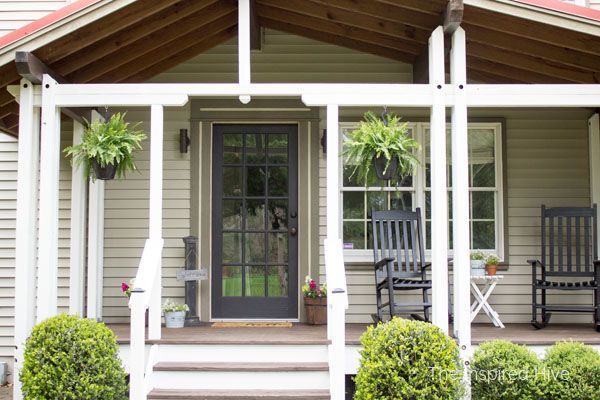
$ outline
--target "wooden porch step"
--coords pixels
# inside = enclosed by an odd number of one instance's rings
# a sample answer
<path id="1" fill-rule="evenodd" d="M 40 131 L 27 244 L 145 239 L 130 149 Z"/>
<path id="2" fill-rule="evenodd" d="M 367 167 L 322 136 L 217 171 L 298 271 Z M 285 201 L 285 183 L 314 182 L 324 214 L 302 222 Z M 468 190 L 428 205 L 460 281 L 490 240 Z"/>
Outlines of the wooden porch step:
<path id="1" fill-rule="evenodd" d="M 154 365 L 154 371 L 192 371 L 196 372 L 207 371 L 236 372 L 284 372 L 307 371 L 329 371 L 328 363 L 308 362 L 250 362 L 160 362 Z"/>
<path id="2" fill-rule="evenodd" d="M 160 389 L 155 389 L 149 393 L 148 399 L 159 400 L 215 400 L 219 399 L 228 400 L 298 400 L 304 399 L 309 400 L 330 400 L 330 395 L 328 390 L 277 390 L 273 391 L 261 390 L 182 390 Z"/>

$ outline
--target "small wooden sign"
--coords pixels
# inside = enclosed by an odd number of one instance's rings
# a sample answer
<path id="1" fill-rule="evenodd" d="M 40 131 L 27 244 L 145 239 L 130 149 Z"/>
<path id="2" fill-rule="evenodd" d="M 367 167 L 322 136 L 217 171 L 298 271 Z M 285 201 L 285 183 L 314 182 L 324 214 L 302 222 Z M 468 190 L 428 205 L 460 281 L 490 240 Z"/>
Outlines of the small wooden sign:
<path id="1" fill-rule="evenodd" d="M 177 272 L 176 277 L 177 281 L 189 281 L 208 280 L 208 271 L 205 269 L 201 269 L 199 270 L 181 270 Z"/>

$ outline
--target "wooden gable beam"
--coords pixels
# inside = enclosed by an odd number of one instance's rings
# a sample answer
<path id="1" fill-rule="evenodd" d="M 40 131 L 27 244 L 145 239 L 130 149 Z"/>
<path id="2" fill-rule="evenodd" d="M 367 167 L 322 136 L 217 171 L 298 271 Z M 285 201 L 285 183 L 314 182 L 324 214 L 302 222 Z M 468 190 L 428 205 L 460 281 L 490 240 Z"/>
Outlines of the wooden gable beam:
<path id="1" fill-rule="evenodd" d="M 445 35 L 451 36 L 462 23 L 464 11 L 464 7 L 463 0 L 449 0 L 447 5 L 442 19 L 443 23 L 442 24 L 444 31 Z"/>

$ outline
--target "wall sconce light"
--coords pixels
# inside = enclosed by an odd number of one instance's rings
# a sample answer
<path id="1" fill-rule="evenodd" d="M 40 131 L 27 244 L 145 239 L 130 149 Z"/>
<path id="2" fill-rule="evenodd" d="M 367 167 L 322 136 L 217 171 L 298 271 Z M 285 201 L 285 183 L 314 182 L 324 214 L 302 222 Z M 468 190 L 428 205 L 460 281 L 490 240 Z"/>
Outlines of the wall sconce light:
<path id="1" fill-rule="evenodd" d="M 323 129 L 323 133 L 320 141 L 323 151 L 324 154 L 327 154 L 327 129 Z"/>
<path id="2" fill-rule="evenodd" d="M 190 144 L 190 139 L 188 135 L 188 130 L 186 129 L 180 129 L 180 153 L 186 153 L 188 152 L 188 148 Z"/>

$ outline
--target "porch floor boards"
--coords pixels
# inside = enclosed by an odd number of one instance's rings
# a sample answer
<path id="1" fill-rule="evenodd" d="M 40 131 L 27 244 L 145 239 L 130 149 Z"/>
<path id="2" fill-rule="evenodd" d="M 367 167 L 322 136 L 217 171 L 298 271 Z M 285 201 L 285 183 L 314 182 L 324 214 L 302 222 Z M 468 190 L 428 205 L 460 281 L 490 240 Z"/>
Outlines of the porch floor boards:
<path id="1" fill-rule="evenodd" d="M 212 328 L 209 324 L 196 327 L 188 327 L 180 329 L 162 329 L 162 339 L 157 343 L 174 344 L 328 344 L 326 326 L 315 326 L 304 324 L 294 324 L 292 328 Z M 531 345 L 549 345 L 561 340 L 574 340 L 592 345 L 600 345 L 600 333 L 596 332 L 592 324 L 551 324 L 543 330 L 535 330 L 530 324 L 507 324 L 504 329 L 497 328 L 490 324 L 473 324 L 472 329 L 472 335 L 473 345 L 495 339 L 509 340 L 515 343 Z M 368 324 L 346 324 L 346 345 L 358 345 L 360 336 L 367 328 Z M 129 324 L 109 324 L 108 327 L 114 331 L 120 344 L 129 344 Z"/>

